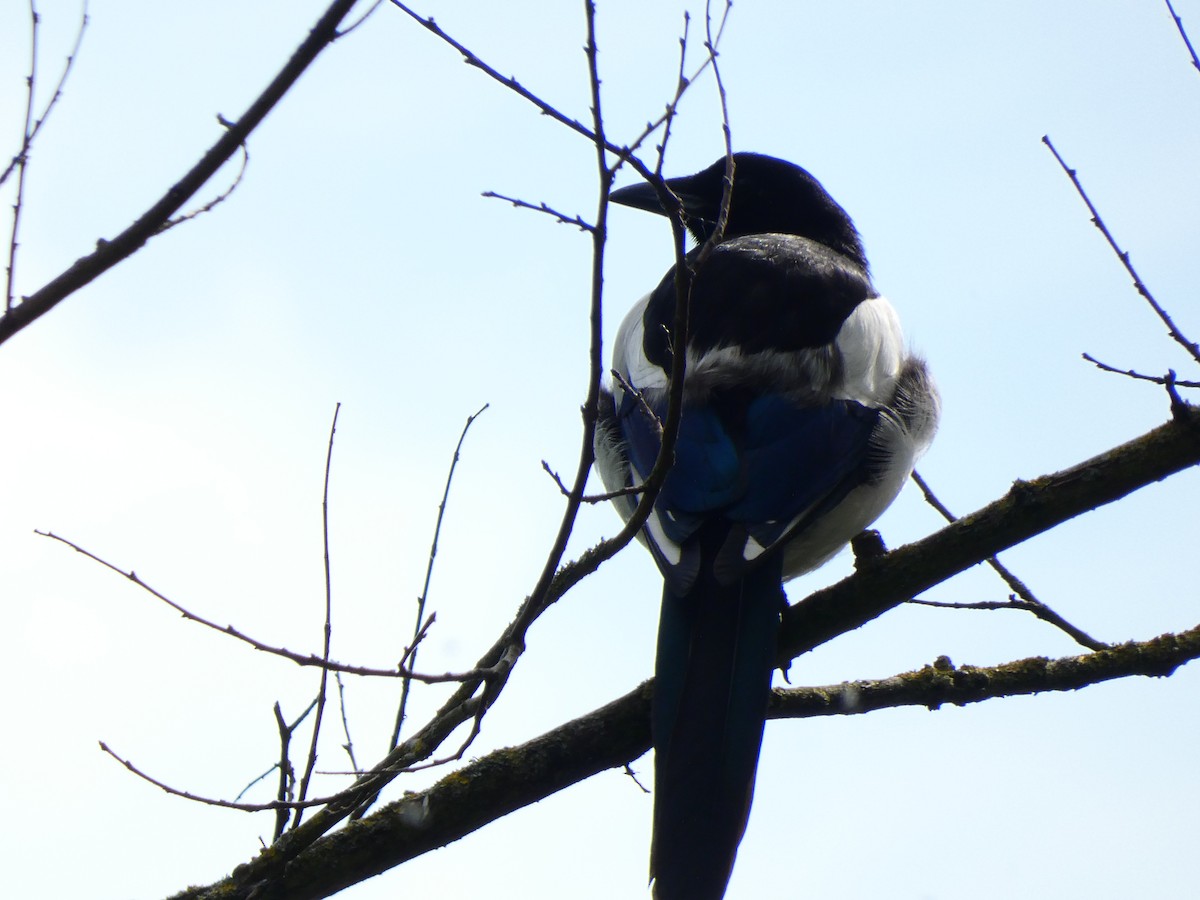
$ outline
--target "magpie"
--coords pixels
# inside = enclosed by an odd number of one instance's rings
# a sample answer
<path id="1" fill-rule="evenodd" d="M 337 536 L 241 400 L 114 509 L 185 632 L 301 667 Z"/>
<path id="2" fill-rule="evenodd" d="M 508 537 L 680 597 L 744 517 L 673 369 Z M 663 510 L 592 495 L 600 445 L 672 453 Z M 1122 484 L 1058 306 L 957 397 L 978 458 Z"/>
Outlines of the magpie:
<path id="1" fill-rule="evenodd" d="M 880 515 L 896 496 L 935 433 L 941 402 L 925 363 L 907 351 L 895 311 L 872 284 L 863 244 L 851 219 L 806 169 L 768 155 L 734 153 L 733 181 L 723 239 L 703 258 L 698 245 L 685 259 L 692 272 L 686 347 L 674 342 L 675 267 L 626 315 L 615 340 L 613 368 L 620 377 L 603 389 L 595 441 L 597 467 L 608 492 L 637 487 L 649 476 L 661 446 L 674 352 L 686 352 L 682 415 L 671 468 L 640 536 L 664 576 L 652 708 L 655 784 L 650 872 L 656 900 L 721 900 L 749 814 L 785 596 L 782 582 L 821 566 Z M 697 174 L 665 181 L 681 202 L 687 229 L 699 246 L 714 234 L 722 204 L 727 162 L 724 157 Z M 664 215 L 653 187 L 643 183 L 613 191 L 612 202 Z M 628 491 L 613 498 L 624 519 L 636 509 L 637 495 Z"/>

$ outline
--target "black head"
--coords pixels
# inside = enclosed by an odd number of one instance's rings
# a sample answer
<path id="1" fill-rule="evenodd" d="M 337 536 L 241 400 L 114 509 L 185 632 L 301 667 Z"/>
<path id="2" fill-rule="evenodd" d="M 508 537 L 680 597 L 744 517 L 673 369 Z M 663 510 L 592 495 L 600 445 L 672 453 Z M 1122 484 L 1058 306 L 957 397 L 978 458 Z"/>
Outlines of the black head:
<path id="1" fill-rule="evenodd" d="M 797 165 L 766 155 L 741 152 L 733 155 L 735 165 L 734 182 L 725 234 L 726 239 L 750 234 L 777 233 L 798 235 L 822 244 L 866 268 L 865 252 L 852 220 L 811 174 Z M 698 242 L 706 241 L 715 228 L 723 194 L 726 159 L 722 158 L 697 174 L 667 180 L 667 184 L 681 200 L 688 218 L 687 228 Z M 661 214 L 663 209 L 652 187 L 644 183 L 620 189 L 610 194 L 613 202 Z"/>

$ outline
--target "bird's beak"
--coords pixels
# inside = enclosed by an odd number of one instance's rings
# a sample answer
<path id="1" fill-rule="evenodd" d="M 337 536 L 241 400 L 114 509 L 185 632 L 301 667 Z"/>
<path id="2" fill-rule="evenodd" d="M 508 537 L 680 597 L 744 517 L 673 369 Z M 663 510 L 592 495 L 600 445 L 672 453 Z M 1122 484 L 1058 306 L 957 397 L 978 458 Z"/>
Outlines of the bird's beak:
<path id="1" fill-rule="evenodd" d="M 621 188 L 610 193 L 610 200 L 615 203 L 650 212 L 655 214 L 664 215 L 665 211 L 653 186 L 645 181 L 636 184 Z"/>
<path id="2" fill-rule="evenodd" d="M 692 190 L 690 179 L 686 177 L 666 180 L 666 185 L 680 200 L 684 214 L 684 222 L 689 232 L 698 243 L 702 243 L 711 233 L 714 216 L 706 213 L 704 199 Z M 653 186 L 644 182 L 616 190 L 609 195 L 612 202 L 661 215 L 667 215 Z"/>

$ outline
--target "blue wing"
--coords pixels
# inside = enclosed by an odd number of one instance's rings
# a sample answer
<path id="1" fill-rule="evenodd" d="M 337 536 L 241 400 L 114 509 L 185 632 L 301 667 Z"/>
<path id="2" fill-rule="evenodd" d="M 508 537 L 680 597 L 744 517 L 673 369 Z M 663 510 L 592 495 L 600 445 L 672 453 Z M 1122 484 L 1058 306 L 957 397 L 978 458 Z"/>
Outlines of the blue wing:
<path id="1" fill-rule="evenodd" d="M 880 411 L 851 400 L 831 399 L 818 405 L 800 403 L 781 393 L 750 394 L 735 389 L 713 393 L 707 402 L 686 405 L 675 447 L 675 460 L 654 506 L 663 537 L 680 550 L 678 565 L 658 547 L 659 567 L 682 588 L 694 577 L 690 555 L 683 550 L 706 522 L 718 518 L 729 525 L 730 537 L 722 551 L 722 570 L 734 578 L 749 562 L 837 504 L 868 477 L 871 436 L 879 421 Z M 639 481 L 648 477 L 660 448 L 658 420 L 665 418 L 665 400 L 644 405 L 626 393 L 616 411 L 629 465 Z"/>

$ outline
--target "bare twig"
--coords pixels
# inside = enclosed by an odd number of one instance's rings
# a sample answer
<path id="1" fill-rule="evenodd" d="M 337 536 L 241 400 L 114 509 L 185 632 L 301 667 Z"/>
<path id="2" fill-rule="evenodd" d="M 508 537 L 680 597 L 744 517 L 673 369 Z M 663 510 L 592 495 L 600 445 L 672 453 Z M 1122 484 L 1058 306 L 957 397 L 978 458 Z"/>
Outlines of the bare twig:
<path id="1" fill-rule="evenodd" d="M 587 504 L 598 504 L 608 502 L 619 497 L 636 495 L 641 493 L 644 489 L 644 485 L 630 485 L 632 486 L 598 494 L 586 494 L 581 497 L 581 502 Z M 557 472 L 553 470 L 547 461 L 542 460 L 542 468 L 556 484 L 564 498 L 570 496 L 570 490 L 565 484 Z"/>
<path id="2" fill-rule="evenodd" d="M 415 666 L 418 646 L 432 621 L 432 616 L 427 620 L 425 614 L 440 535 L 452 482 L 466 436 L 473 423 L 488 409 L 490 404 L 485 403 L 477 412 L 468 416 L 455 447 L 438 510 L 421 594 L 418 598 L 412 643 L 407 648 L 404 659 L 409 667 Z M 406 678 L 402 684 L 401 693 L 389 748 L 394 749 L 397 745 L 406 714 L 411 681 Z"/>
<path id="3" fill-rule="evenodd" d="M 363 25 L 379 8 L 385 0 L 376 0 L 359 18 L 342 28 L 338 34 L 338 38 L 344 37 Z"/>
<path id="4" fill-rule="evenodd" d="M 406 647 L 400 662 L 401 667 L 407 666 L 413 654 L 427 635 L 430 628 L 436 620 L 436 612 L 431 612 L 424 622 L 418 630 L 412 643 Z"/>
<path id="5" fill-rule="evenodd" d="M 629 383 L 617 369 L 611 369 L 610 373 L 612 378 L 622 389 L 625 393 L 635 398 L 640 409 L 647 418 L 658 440 L 662 441 L 663 431 L 663 423 L 645 398 L 644 392 Z"/>
<path id="6" fill-rule="evenodd" d="M 438 683 L 479 681 L 491 677 L 491 671 L 485 668 L 474 669 L 461 673 L 447 673 L 436 675 L 415 672 L 400 666 L 388 669 L 351 665 L 323 659 L 315 654 L 301 654 L 260 641 L 229 625 L 223 626 L 196 614 L 172 600 L 145 582 L 133 570 L 125 571 L 73 542 L 54 533 L 35 530 L 36 534 L 58 541 L 129 580 L 178 612 L 184 618 L 245 643 L 257 650 L 286 659 L 301 666 L 311 666 L 366 677 L 409 678 L 431 684 Z"/>
<path id="7" fill-rule="evenodd" d="M 326 704 L 329 670 L 328 664 L 331 655 L 332 611 L 331 567 L 329 547 L 329 519 L 328 515 L 329 487 L 333 449 L 337 422 L 341 403 L 336 403 L 328 441 L 323 483 L 322 504 L 323 567 L 324 575 L 324 612 L 323 641 L 316 711 L 304 773 L 300 781 L 298 798 L 301 802 L 306 799 L 309 785 L 316 763 L 320 733 Z M 297 808 L 292 827 L 297 827 L 302 819 L 303 808 Z M 283 832 L 281 828 L 276 838 Z"/>
<path id="8" fill-rule="evenodd" d="M 627 162 L 645 178 L 650 179 L 654 176 L 641 162 L 632 156 L 633 147 L 620 147 L 610 142 L 601 130 L 590 128 L 578 120 L 564 113 L 524 86 L 514 77 L 503 75 L 471 50 L 442 29 L 432 17 L 423 17 L 401 0 L 388 0 L 395 6 L 461 55 L 465 63 L 475 68 L 535 106 L 542 114 L 551 118 L 605 150 L 616 155 L 622 162 Z M 594 11 L 585 3 L 586 14 L 594 19 Z"/>
<path id="9" fill-rule="evenodd" d="M 275 763 L 264 772 L 253 780 L 242 789 L 234 799 L 237 802 L 256 785 L 262 781 L 279 768 L 279 763 Z M 316 700 L 314 699 L 305 710 L 289 727 L 293 732 L 311 712 L 315 707 Z M 276 703 L 274 713 L 276 717 L 276 721 L 278 724 L 278 718 L 281 713 L 278 702 Z"/>
<path id="10" fill-rule="evenodd" d="M 635 149 L 661 126 L 663 131 L 662 139 L 656 148 L 657 154 L 655 174 L 662 178 L 662 167 L 671 135 L 671 129 L 678 110 L 678 103 L 693 79 L 689 79 L 686 74 L 687 54 L 691 20 L 690 12 L 684 10 L 683 32 L 679 39 L 680 50 L 675 95 L 667 105 L 664 112 L 657 121 L 648 122 L 642 133 L 630 146 Z M 707 65 L 707 58 L 703 63 Z"/>
<path id="11" fill-rule="evenodd" d="M 707 57 L 711 62 L 722 114 L 722 127 L 728 167 L 727 175 L 732 176 L 732 149 L 727 96 L 718 61 L 718 43 L 726 25 L 733 0 L 724 0 L 724 8 L 720 23 L 715 34 L 713 30 L 713 21 L 711 9 L 712 0 L 706 0 L 705 11 L 705 19 L 706 37 L 705 46 Z M 723 234 L 724 225 L 728 215 L 728 188 L 722 204 L 720 230 Z"/>
<path id="12" fill-rule="evenodd" d="M 518 208 L 526 209 L 550 215 L 562 224 L 577 226 L 581 231 L 590 232 L 594 230 L 594 226 L 584 221 L 580 215 L 570 216 L 551 207 L 544 202 L 536 204 L 493 191 L 486 191 L 481 194 L 486 198 L 503 200 Z"/>
<path id="13" fill-rule="evenodd" d="M 293 732 L 283 716 L 280 705 L 277 700 L 273 707 L 280 743 L 280 758 L 275 767 L 279 773 L 279 780 L 276 797 L 277 801 L 286 802 L 292 800 L 292 788 L 294 784 L 295 775 L 290 758 L 290 740 Z M 286 808 L 276 809 L 276 819 L 273 840 L 277 840 L 286 827 L 289 816 Z"/>
<path id="14" fill-rule="evenodd" d="M 337 799 L 343 795 L 334 795 L 312 799 L 302 802 L 277 800 L 262 804 L 251 804 L 206 797 L 173 787 L 151 776 L 136 766 L 129 760 L 118 755 L 104 742 L 99 742 L 100 749 L 123 765 L 128 770 L 135 775 L 169 794 L 199 803 L 246 812 L 260 812 L 276 810 L 289 810 L 303 807 L 308 808 L 324 806 Z"/>
<path id="15" fill-rule="evenodd" d="M 391 3 L 442 41 L 450 46 L 462 56 L 465 63 L 479 70 L 498 82 L 506 88 L 536 106 L 542 114 L 546 115 L 593 142 L 597 139 L 596 133 L 579 121 L 565 114 L 519 83 L 515 77 L 505 76 L 464 45 L 442 29 L 432 17 L 424 17 L 400 0 L 390 0 Z M 615 152 L 619 152 L 618 148 L 611 148 Z"/>
<path id="16" fill-rule="evenodd" d="M 231 157 L 321 52 L 339 37 L 338 26 L 359 0 L 331 0 L 330 5 L 311 29 L 306 38 L 273 80 L 232 127 L 228 128 L 192 168 L 132 224 L 111 240 L 99 240 L 95 251 L 83 257 L 40 289 L 13 306 L 0 319 L 0 343 L 4 342 L 50 310 L 67 297 L 134 253 L 158 232 L 163 223 L 179 210 Z"/>
<path id="17" fill-rule="evenodd" d="M 196 218 L 210 211 L 230 197 L 243 181 L 248 165 L 249 160 L 248 147 L 244 142 L 240 147 L 241 153 L 241 162 L 237 173 L 231 184 L 223 191 L 207 203 L 185 214 L 169 219 L 159 229 L 157 234 L 161 234 L 176 226 Z M 232 127 L 232 123 L 218 114 L 218 123 L 227 128 Z"/>
<path id="18" fill-rule="evenodd" d="M 1131 278 L 1136 289 L 1167 328 L 1169 334 L 1196 362 L 1200 364 L 1200 345 L 1186 337 L 1178 328 L 1171 317 L 1152 295 L 1132 265 L 1128 251 L 1122 250 L 1102 219 L 1099 212 L 1085 191 L 1078 177 L 1076 170 L 1068 166 L 1047 135 L 1042 137 L 1042 142 L 1048 147 L 1063 170 L 1068 176 L 1091 214 L 1093 224 L 1099 229 Z"/>
<path id="19" fill-rule="evenodd" d="M 626 763 L 624 766 L 625 773 L 644 794 L 649 795 L 651 794 L 651 790 L 645 787 L 639 779 L 636 773 L 634 772 L 630 763 Z"/>
<path id="20" fill-rule="evenodd" d="M 909 602 L 924 605 L 954 608 L 993 609 L 1007 608 L 1024 610 L 1064 631 L 1078 643 L 1093 650 L 1105 649 L 1110 645 L 1093 638 L 1081 629 L 1069 622 L 1037 598 L 1024 582 L 999 561 L 997 557 L 991 556 L 986 561 L 1016 595 L 1006 602 L 995 604 L 946 604 L 938 602 L 910 599 Z M 935 509 L 949 522 L 954 523 L 958 519 L 936 496 L 931 488 L 915 469 L 911 477 L 921 490 L 927 503 Z"/>
<path id="21" fill-rule="evenodd" d="M 12 157 L 0 176 L 0 185 L 4 184 L 29 151 L 33 142 L 61 97 L 67 80 L 73 69 L 74 64 L 79 52 L 89 20 L 87 0 L 83 0 L 80 23 L 71 52 L 66 58 L 62 72 L 52 94 L 31 128 L 27 128 L 18 153 Z"/>
<path id="22" fill-rule="evenodd" d="M 1192 64 L 1200 72 L 1200 61 L 1187 33 L 1180 17 L 1175 11 L 1170 0 L 1166 0 L 1167 7 L 1173 19 L 1181 37 L 1190 55 Z"/>
<path id="23" fill-rule="evenodd" d="M 1087 353 L 1083 353 L 1081 357 L 1103 371 L 1125 376 L 1132 379 L 1146 381 L 1161 385 L 1171 384 L 1176 387 L 1191 388 L 1200 388 L 1200 381 L 1191 381 L 1175 379 L 1168 376 L 1154 376 L 1143 374 L 1131 369 L 1123 370 L 1105 363 Z"/>
<path id="24" fill-rule="evenodd" d="M 683 33 L 680 38 L 680 54 L 675 93 L 658 118 L 647 123 L 644 129 L 629 145 L 627 152 L 630 156 L 637 151 L 645 141 L 661 127 L 663 131 L 663 139 L 657 147 L 657 162 L 654 175 L 662 177 L 662 166 L 670 136 L 670 128 L 677 113 L 679 104 L 687 90 L 703 73 L 712 64 L 713 56 L 707 53 L 690 76 L 685 74 L 690 27 L 690 14 L 685 11 Z M 724 30 L 726 18 L 731 8 L 731 3 L 727 2 L 725 12 L 713 43 L 718 46 Z M 636 170 L 646 178 L 646 174 L 635 166 Z"/>
<path id="25" fill-rule="evenodd" d="M 80 23 L 71 52 L 67 57 L 56 86 L 40 115 L 34 121 L 33 114 L 37 78 L 40 19 L 34 0 L 30 0 L 31 32 L 30 70 L 27 77 L 26 105 L 20 150 L 12 159 L 0 177 L 1 186 L 13 171 L 17 171 L 17 183 L 6 268 L 5 317 L 14 309 L 16 266 L 19 244 L 19 228 L 25 200 L 26 178 L 33 141 L 62 95 L 63 88 L 72 70 L 88 23 L 87 4 L 84 0 Z"/>
<path id="26" fill-rule="evenodd" d="M 17 185 L 10 236 L 6 273 L 5 312 L 11 311 L 13 304 L 13 288 L 15 276 L 15 265 L 19 243 L 19 228 L 24 202 L 24 192 L 29 159 L 28 148 L 31 139 L 33 123 L 33 111 L 37 72 L 40 19 L 34 0 L 30 0 L 29 7 L 31 21 L 30 32 L 31 49 L 29 73 L 26 78 L 26 103 L 23 129 L 22 150 L 17 159 Z"/>
<path id="27" fill-rule="evenodd" d="M 489 408 L 490 404 L 486 403 L 467 418 L 455 447 L 438 510 L 422 591 L 418 598 L 412 643 L 405 649 L 401 665 L 414 666 L 419 647 L 434 620 L 434 614 L 425 615 L 440 535 L 454 475 L 467 434 L 473 423 Z M 400 734 L 406 717 L 412 679 L 403 679 L 389 750 L 394 752 L 399 744 Z M 361 818 L 379 797 L 377 793 L 363 800 L 351 815 L 352 820 Z M 478 733 L 479 724 L 478 719 L 482 711 L 477 713 L 466 743 L 458 753 L 461 754 Z M 406 763 L 400 768 L 411 769 L 410 763 Z M 440 760 L 428 765 L 440 765 Z"/>
<path id="28" fill-rule="evenodd" d="M 335 680 L 338 688 L 339 704 L 343 729 L 346 739 L 346 743 L 342 745 L 349 758 L 353 772 L 357 776 L 363 773 L 357 762 L 354 751 L 347 716 L 344 684 L 340 672 L 334 672 Z"/>

